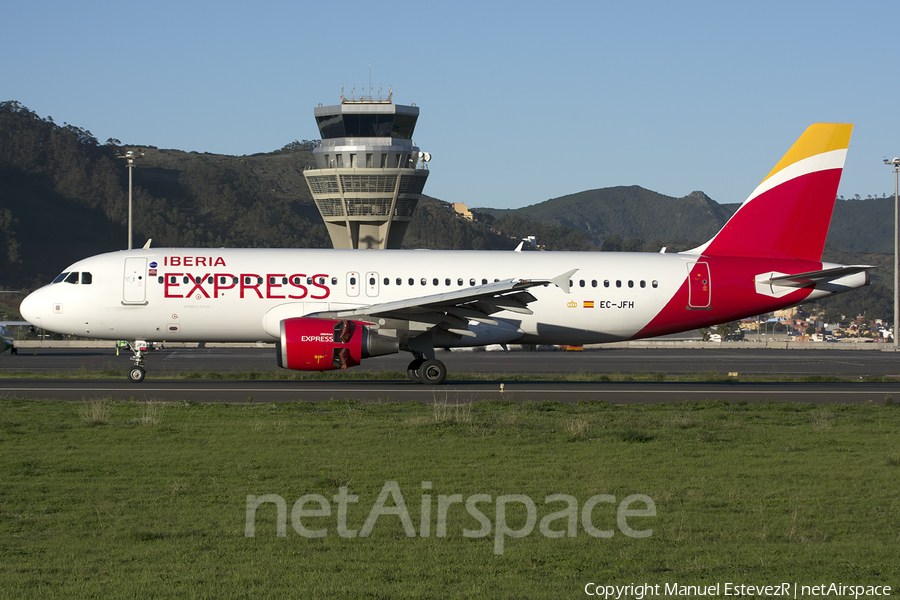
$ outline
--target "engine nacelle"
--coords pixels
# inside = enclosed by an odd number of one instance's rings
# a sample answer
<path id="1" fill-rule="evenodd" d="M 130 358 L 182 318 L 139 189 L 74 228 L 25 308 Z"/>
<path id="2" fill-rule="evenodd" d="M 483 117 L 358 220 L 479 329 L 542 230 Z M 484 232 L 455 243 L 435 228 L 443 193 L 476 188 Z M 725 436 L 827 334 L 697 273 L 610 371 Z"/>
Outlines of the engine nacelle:
<path id="1" fill-rule="evenodd" d="M 313 371 L 322 371 L 346 368 L 359 365 L 362 359 L 396 353 L 400 350 L 398 339 L 379 335 L 369 329 L 366 324 L 354 321 L 303 317 L 297 317 L 280 321 L 280 338 L 276 344 L 278 366 L 286 369 Z"/>

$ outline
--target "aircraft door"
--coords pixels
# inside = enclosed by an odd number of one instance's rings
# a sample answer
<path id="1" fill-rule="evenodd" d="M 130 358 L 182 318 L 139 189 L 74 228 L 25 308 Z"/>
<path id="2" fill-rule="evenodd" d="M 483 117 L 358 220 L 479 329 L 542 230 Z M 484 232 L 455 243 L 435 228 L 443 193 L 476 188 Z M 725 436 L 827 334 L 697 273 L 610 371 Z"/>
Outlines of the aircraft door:
<path id="1" fill-rule="evenodd" d="M 360 276 L 358 272 L 347 272 L 347 296 L 352 297 L 356 297 L 359 295 L 360 285 Z"/>
<path id="2" fill-rule="evenodd" d="M 365 280 L 367 296 L 372 297 L 377 297 L 379 293 L 378 273 L 374 272 L 367 272 Z"/>
<path id="3" fill-rule="evenodd" d="M 123 304 L 146 304 L 147 264 L 147 258 L 141 257 L 130 257 L 125 259 L 123 291 Z"/>
<path id="4" fill-rule="evenodd" d="M 709 309 L 711 305 L 711 286 L 709 266 L 708 263 L 702 262 L 688 263 L 689 277 L 688 289 L 689 293 L 688 308 L 695 310 Z"/>

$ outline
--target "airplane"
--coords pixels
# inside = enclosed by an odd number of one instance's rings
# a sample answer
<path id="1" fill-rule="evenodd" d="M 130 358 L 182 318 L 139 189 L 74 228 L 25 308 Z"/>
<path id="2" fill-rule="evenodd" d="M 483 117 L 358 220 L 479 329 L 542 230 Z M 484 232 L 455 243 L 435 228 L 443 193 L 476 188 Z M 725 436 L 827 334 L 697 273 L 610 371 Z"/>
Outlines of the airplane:
<path id="1" fill-rule="evenodd" d="M 145 357 L 154 342 L 275 342 L 278 367 L 320 372 L 356 366 L 367 358 L 405 351 L 413 354 L 406 373 L 412 382 L 442 384 L 448 371 L 435 354 L 435 349 L 516 343 L 579 345 L 648 338 L 727 322 L 784 308 L 867 285 L 869 266 L 823 263 L 821 259 L 853 124 L 819 124 L 810 126 L 714 237 L 697 248 L 677 253 L 643 253 L 482 251 L 282 249 L 145 248 L 101 254 L 73 263 L 51 283 L 26 296 L 19 310 L 27 321 L 46 330 L 99 339 L 126 340 L 133 354 L 128 379 L 143 382 Z"/>
<path id="2" fill-rule="evenodd" d="M 10 351 L 10 355 L 17 355 L 18 351 L 15 345 L 14 335 L 9 328 L 11 326 L 21 326 L 32 327 L 30 322 L 24 321 L 0 321 L 0 354 L 4 353 L 8 350 Z"/>

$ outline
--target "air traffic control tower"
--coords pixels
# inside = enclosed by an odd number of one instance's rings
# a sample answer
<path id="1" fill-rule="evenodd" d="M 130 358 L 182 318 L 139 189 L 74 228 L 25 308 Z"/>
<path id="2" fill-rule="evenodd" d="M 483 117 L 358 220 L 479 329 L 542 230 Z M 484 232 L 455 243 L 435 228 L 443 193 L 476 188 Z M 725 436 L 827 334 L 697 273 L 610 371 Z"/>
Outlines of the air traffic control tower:
<path id="1" fill-rule="evenodd" d="M 321 136 L 321 144 L 313 152 L 317 168 L 305 170 L 304 175 L 316 204 L 326 224 L 334 249 L 378 249 L 399 248 L 423 190 L 429 172 L 426 164 L 431 156 L 413 145 L 412 137 L 419 113 L 419 107 L 393 104 L 391 91 L 387 100 L 375 100 L 373 96 L 347 99 L 341 91 L 341 105 L 315 107 L 314 113 Z"/>

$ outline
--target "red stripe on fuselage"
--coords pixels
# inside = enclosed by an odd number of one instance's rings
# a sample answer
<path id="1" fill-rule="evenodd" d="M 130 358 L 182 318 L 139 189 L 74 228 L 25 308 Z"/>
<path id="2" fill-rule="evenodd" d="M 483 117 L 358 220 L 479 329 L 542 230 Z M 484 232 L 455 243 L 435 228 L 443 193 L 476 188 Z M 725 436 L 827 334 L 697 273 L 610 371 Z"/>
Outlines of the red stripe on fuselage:
<path id="1" fill-rule="evenodd" d="M 685 280 L 671 300 L 666 305 L 648 324 L 631 339 L 636 339 L 659 336 L 728 322 L 773 311 L 799 303 L 806 299 L 812 291 L 812 287 L 799 289 L 779 298 L 756 293 L 755 276 L 772 272 L 794 274 L 822 269 L 822 262 L 775 259 L 766 259 L 735 257 L 703 256 L 697 259 L 709 265 L 711 302 L 708 310 L 689 309 L 689 277 L 686 273 Z"/>

